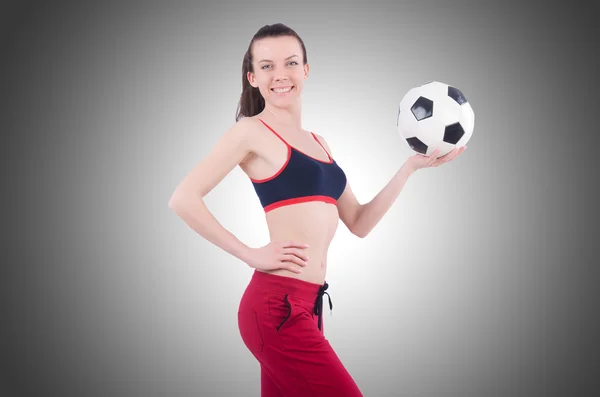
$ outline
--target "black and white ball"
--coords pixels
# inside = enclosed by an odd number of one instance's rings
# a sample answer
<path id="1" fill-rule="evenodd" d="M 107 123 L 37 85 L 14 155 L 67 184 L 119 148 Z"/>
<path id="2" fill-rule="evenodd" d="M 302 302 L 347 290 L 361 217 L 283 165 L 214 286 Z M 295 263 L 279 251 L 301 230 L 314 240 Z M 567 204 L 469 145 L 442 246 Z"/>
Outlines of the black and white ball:
<path id="1" fill-rule="evenodd" d="M 405 140 L 413 151 L 428 156 L 436 149 L 440 150 L 439 156 L 443 156 L 456 147 L 462 147 L 468 142 L 472 135 L 474 127 L 474 111 L 463 93 L 455 87 L 437 81 L 433 81 L 409 90 L 400 102 L 397 118 L 397 128 L 399 133 Z"/>

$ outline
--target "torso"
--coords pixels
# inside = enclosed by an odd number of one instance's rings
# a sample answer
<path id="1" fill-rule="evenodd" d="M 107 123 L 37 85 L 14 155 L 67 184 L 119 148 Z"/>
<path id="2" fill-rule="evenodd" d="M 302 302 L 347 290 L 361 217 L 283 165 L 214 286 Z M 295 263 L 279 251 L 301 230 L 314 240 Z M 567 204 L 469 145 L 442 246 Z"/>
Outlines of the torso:
<path id="1" fill-rule="evenodd" d="M 337 207 L 333 204 L 321 202 L 305 202 L 276 208 L 266 213 L 266 219 L 269 230 L 270 240 L 275 242 L 290 240 L 300 243 L 308 244 L 309 248 L 304 250 L 309 258 L 308 264 L 299 274 L 286 269 L 278 269 L 265 272 L 286 277 L 290 277 L 317 284 L 323 284 L 326 276 L 328 249 L 337 229 L 339 218 Z M 240 167 L 250 179 L 260 180 L 270 177 L 276 173 L 287 160 L 287 147 L 277 136 L 264 127 L 258 118 L 265 120 L 260 114 L 251 118 L 256 120 L 256 130 L 251 133 L 256 139 L 252 153 L 240 164 Z M 316 159 L 327 161 L 328 155 L 324 148 L 318 144 L 308 131 L 287 131 L 269 123 L 291 146 Z"/>

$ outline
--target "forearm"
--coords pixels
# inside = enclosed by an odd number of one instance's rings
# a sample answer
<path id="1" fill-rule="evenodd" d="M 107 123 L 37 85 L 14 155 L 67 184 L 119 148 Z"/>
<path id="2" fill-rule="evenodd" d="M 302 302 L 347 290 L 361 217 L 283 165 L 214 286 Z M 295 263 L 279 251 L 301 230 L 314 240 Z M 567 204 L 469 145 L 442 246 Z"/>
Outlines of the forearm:
<path id="1" fill-rule="evenodd" d="M 354 225 L 355 234 L 361 237 L 365 237 L 379 222 L 388 211 L 399 195 L 406 183 L 408 179 L 415 171 L 406 162 L 397 172 L 383 189 L 369 202 L 363 205 L 359 212 Z"/>
<path id="2" fill-rule="evenodd" d="M 207 208 L 203 200 L 191 195 L 178 194 L 171 199 L 168 206 L 191 228 L 201 236 L 228 253 L 247 263 L 250 248 L 244 244 L 234 235 L 222 226 Z"/>

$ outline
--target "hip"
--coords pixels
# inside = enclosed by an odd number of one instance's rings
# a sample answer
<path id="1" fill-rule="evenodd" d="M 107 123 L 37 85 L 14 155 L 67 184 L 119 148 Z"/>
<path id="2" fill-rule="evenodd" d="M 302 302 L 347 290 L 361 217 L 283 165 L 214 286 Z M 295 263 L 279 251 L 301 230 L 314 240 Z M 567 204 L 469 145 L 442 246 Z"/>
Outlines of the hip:
<path id="1" fill-rule="evenodd" d="M 320 284 L 297 279 L 268 273 L 255 269 L 251 279 L 240 301 L 238 312 L 254 312 L 260 317 L 275 317 L 282 320 L 278 317 L 289 315 L 293 311 L 297 313 L 304 312 L 312 318 L 321 312 L 323 295 L 328 288 L 328 284 L 324 282 Z"/>
<path id="2" fill-rule="evenodd" d="M 279 270 L 275 271 L 264 271 L 255 269 L 251 279 L 244 293 L 246 295 L 251 296 L 260 301 L 262 297 L 266 297 L 270 295 L 287 295 L 292 298 L 307 302 L 314 303 L 318 296 L 320 290 L 323 286 L 325 282 L 313 282 L 298 278 L 301 275 L 286 271 L 289 275 L 280 274 Z"/>
<path id="3" fill-rule="evenodd" d="M 326 266 L 324 262 L 311 262 L 310 259 L 308 265 L 302 268 L 302 273 L 297 273 L 287 269 L 263 270 L 254 269 L 257 272 L 292 279 L 322 286 L 324 284 L 326 277 Z"/>

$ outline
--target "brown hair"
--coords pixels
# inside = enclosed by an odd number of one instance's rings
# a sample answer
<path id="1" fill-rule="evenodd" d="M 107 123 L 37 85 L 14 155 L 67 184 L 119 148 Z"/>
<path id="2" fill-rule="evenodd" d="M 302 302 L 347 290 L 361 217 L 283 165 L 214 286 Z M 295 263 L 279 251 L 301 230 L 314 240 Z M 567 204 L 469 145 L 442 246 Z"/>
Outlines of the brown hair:
<path id="1" fill-rule="evenodd" d="M 259 113 L 264 109 L 265 105 L 264 99 L 260 93 L 259 89 L 251 86 L 247 78 L 247 73 L 250 72 L 254 73 L 252 62 L 253 60 L 251 51 L 253 43 L 257 40 L 268 37 L 272 37 L 291 36 L 296 38 L 299 42 L 301 46 L 303 54 L 303 64 L 307 65 L 307 58 L 306 49 L 303 41 L 294 30 L 283 24 L 279 23 L 271 25 L 266 25 L 259 29 L 252 39 L 244 56 L 242 64 L 242 93 L 238 105 L 236 115 L 236 122 L 245 117 L 250 117 Z"/>

